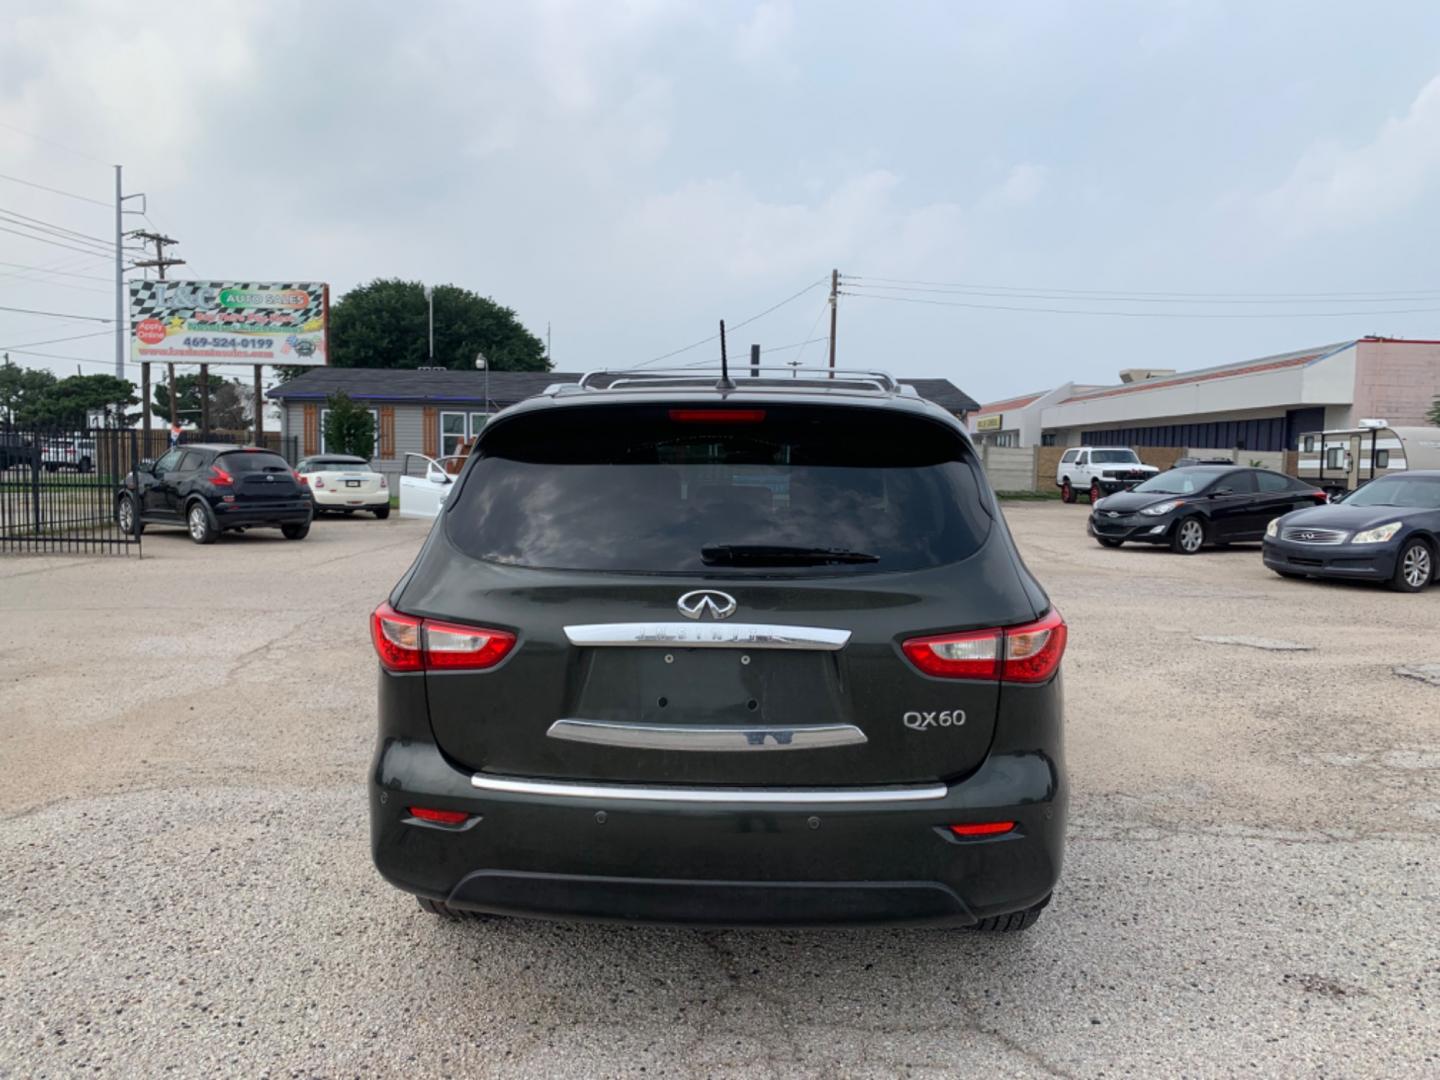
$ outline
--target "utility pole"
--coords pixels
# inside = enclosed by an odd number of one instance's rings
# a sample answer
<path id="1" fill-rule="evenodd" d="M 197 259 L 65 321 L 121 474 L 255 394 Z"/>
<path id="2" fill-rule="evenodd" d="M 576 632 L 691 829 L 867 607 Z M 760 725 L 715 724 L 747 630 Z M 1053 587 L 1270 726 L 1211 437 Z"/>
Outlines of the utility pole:
<path id="1" fill-rule="evenodd" d="M 429 342 L 428 349 L 428 363 L 432 368 L 434 364 L 434 335 L 433 286 L 426 285 L 423 290 L 428 307 L 428 338 Z"/>
<path id="2" fill-rule="evenodd" d="M 122 165 L 115 165 L 115 237 L 114 269 L 115 275 L 115 327 L 114 350 L 115 378 L 124 379 L 125 328 L 124 315 L 124 294 L 125 288 L 123 258 L 123 218 Z"/>
<path id="3" fill-rule="evenodd" d="M 832 372 L 832 379 L 835 366 L 837 309 L 838 305 L 838 294 L 839 274 L 838 269 L 832 269 L 830 299 L 829 367 Z"/>
<path id="4" fill-rule="evenodd" d="M 175 245 L 177 241 L 161 234 L 144 230 L 135 230 L 127 235 L 155 245 L 155 258 L 136 262 L 132 265 L 141 268 L 156 268 L 159 280 L 166 281 L 166 270 L 169 266 L 185 264 L 185 260 L 166 256 L 164 252 L 167 247 Z M 179 419 L 175 368 L 172 361 L 167 366 L 169 397 L 169 417 L 172 429 Z M 147 418 L 150 410 L 148 368 L 148 363 L 142 372 L 146 395 L 142 405 Z"/>
<path id="5" fill-rule="evenodd" d="M 547 320 L 546 341 L 546 360 L 553 365 L 553 358 L 551 350 L 551 324 Z"/>

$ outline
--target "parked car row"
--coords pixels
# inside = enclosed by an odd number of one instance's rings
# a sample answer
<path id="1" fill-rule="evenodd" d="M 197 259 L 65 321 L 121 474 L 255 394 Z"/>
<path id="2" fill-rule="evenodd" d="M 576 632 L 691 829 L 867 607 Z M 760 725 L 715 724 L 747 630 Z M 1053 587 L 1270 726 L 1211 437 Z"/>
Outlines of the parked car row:
<path id="1" fill-rule="evenodd" d="M 184 527 L 196 544 L 213 543 L 223 532 L 278 527 L 287 539 L 304 539 L 314 518 L 326 512 L 349 514 L 361 509 L 382 520 L 390 515 L 389 482 L 363 458 L 345 455 L 317 455 L 302 460 L 294 470 L 280 455 L 264 449 L 223 444 L 188 444 L 174 447 L 156 461 L 144 461 L 124 479 L 116 496 L 115 517 L 122 531 L 137 536 L 152 524 Z"/>
<path id="2" fill-rule="evenodd" d="M 63 436 L 32 438 L 13 432 L 0 432 L 0 471 L 23 465 L 33 467 L 37 465 L 52 473 L 64 468 L 87 474 L 94 469 L 97 454 L 95 440 L 91 438 Z"/>
<path id="3" fill-rule="evenodd" d="M 1440 471 L 1417 471 L 1380 477 L 1332 504 L 1327 493 L 1299 479 L 1272 470 L 1231 465 L 1205 465 L 1173 469 L 1093 504 L 1087 529 L 1103 547 L 1117 548 L 1128 542 L 1167 545 L 1177 554 L 1194 555 L 1207 546 L 1262 540 L 1264 565 L 1284 577 L 1318 577 L 1386 582 L 1396 590 L 1418 592 L 1434 581 L 1440 542 Z"/>

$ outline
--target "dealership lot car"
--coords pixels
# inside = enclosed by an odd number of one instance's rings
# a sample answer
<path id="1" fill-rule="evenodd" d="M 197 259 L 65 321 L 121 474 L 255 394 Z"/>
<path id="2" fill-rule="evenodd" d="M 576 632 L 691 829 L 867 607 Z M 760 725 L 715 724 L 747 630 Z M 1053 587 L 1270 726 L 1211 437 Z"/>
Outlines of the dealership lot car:
<path id="1" fill-rule="evenodd" d="M 1143 464 L 1133 450 L 1126 448 L 1104 448 L 1079 447 L 1066 450 L 1057 464 L 1056 485 L 1060 488 L 1062 501 L 1069 503 L 1076 501 L 1076 492 L 1087 491 L 1093 504 L 1106 494 L 1127 489 L 1153 476 L 1159 471 L 1156 467 Z"/>
<path id="2" fill-rule="evenodd" d="M 1435 580 L 1440 543 L 1440 471 L 1416 471 L 1377 479 L 1354 492 L 1341 503 L 1299 511 L 1271 522 L 1264 539 L 1264 564 L 1282 576 L 1382 581 L 1401 591 L 1418 592 Z"/>
<path id="3" fill-rule="evenodd" d="M 1312 507 L 1327 500 L 1323 492 L 1289 476 L 1265 469 L 1202 466 L 1169 470 L 1126 492 L 1105 498 L 1093 507 L 1087 528 L 1102 546 L 1119 547 L 1126 541 L 1169 545 L 1175 553 L 1196 554 L 1208 543 L 1222 544 L 1262 539 L 1271 520 L 1301 507 Z"/>
<path id="4" fill-rule="evenodd" d="M 176 446 L 154 462 L 144 462 L 126 477 L 116 497 L 116 520 L 124 532 L 139 535 L 147 525 L 182 525 L 196 544 L 213 543 L 223 531 L 265 527 L 279 527 L 286 539 L 301 540 L 308 534 L 314 506 L 286 461 L 277 454 L 257 447 L 200 444 Z"/>
<path id="5" fill-rule="evenodd" d="M 733 390 L 672 372 L 602 390 L 589 378 L 499 413 L 486 427 L 416 562 L 371 619 L 380 665 L 379 738 L 370 781 L 373 858 L 382 874 L 437 915 L 482 912 L 580 919 L 729 924 L 915 923 L 1018 931 L 1036 920 L 1060 873 L 1066 807 L 1059 670 L 1067 627 L 1019 557 L 964 431 L 952 416 L 877 373 L 752 382 Z"/>
<path id="6" fill-rule="evenodd" d="M 300 483 L 308 488 L 315 502 L 316 513 L 331 512 L 352 513 L 358 509 L 373 513 L 379 519 L 388 518 L 390 511 L 390 494 L 388 481 L 384 475 L 373 469 L 365 458 L 351 455 L 328 454 L 309 457 L 301 460 L 296 469 Z"/>

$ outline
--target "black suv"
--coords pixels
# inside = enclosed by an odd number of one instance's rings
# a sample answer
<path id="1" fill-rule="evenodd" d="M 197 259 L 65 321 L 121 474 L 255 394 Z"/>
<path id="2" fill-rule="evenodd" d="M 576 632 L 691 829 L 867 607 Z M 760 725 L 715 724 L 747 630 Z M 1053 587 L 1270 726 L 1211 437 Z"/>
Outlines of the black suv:
<path id="1" fill-rule="evenodd" d="M 373 856 L 381 873 L 435 915 L 490 913 L 577 919 L 725 924 L 913 923 L 1018 931 L 1037 918 L 1060 874 L 1066 813 L 1060 668 L 1067 627 L 1021 560 L 961 423 L 883 374 L 839 374 L 832 380 L 744 378 L 738 388 L 697 381 L 680 377 L 590 376 L 507 409 L 488 422 L 415 562 L 371 619 L 379 661 L 379 736 L 370 781 Z"/>
<path id="2" fill-rule="evenodd" d="M 258 447 L 199 444 L 176 446 L 154 462 L 144 462 L 124 480 L 123 488 L 117 493 L 116 519 L 123 532 L 139 535 L 148 524 L 184 525 L 195 543 L 210 544 L 224 531 L 260 527 L 279 527 L 286 539 L 299 540 L 307 536 L 313 515 L 313 503 L 289 464 L 277 454 Z"/>

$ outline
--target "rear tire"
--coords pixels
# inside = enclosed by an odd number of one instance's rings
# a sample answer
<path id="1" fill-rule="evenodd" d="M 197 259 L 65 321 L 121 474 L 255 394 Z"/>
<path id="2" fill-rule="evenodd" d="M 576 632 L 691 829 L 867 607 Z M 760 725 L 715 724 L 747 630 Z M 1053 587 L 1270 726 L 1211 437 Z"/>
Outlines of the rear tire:
<path id="1" fill-rule="evenodd" d="M 1434 577 L 1434 556 L 1428 544 L 1419 539 L 1412 539 L 1403 545 L 1397 558 L 1395 571 L 1390 584 L 1397 591 L 1413 593 L 1420 592 L 1430 584 Z"/>
<path id="2" fill-rule="evenodd" d="M 1186 555 L 1194 555 L 1203 548 L 1206 537 L 1206 529 L 1203 521 L 1198 515 L 1190 515 L 1177 522 L 1171 534 L 1170 545 L 1173 552 Z"/>
<path id="3" fill-rule="evenodd" d="M 282 534 L 286 540 L 302 540 L 307 536 L 310 529 L 310 522 L 302 524 L 288 524 L 281 527 Z"/>
<path id="4" fill-rule="evenodd" d="M 202 545 L 214 543 L 218 536 L 218 531 L 211 522 L 205 507 L 199 501 L 191 502 L 186 514 L 187 530 L 193 542 Z"/>
<path id="5" fill-rule="evenodd" d="M 968 929 L 974 932 L 997 933 L 1018 933 L 1032 926 L 1038 919 L 1041 913 L 1051 900 L 1051 895 L 1047 895 L 1042 901 L 1025 910 L 981 920 Z"/>
<path id="6" fill-rule="evenodd" d="M 132 496 L 126 495 L 118 499 L 116 511 L 116 522 L 121 532 L 128 536 L 139 537 L 143 534 L 144 524 L 140 516 L 136 499 Z"/>
<path id="7" fill-rule="evenodd" d="M 1063 503 L 1074 503 L 1076 500 L 1076 496 L 1068 478 L 1061 483 L 1061 498 Z"/>
<path id="8" fill-rule="evenodd" d="M 380 520 L 384 520 L 388 518 L 392 508 L 387 504 L 387 505 L 375 507 L 373 511 L 375 517 Z"/>
<path id="9" fill-rule="evenodd" d="M 483 913 L 452 908 L 442 902 L 437 901 L 424 897 L 417 897 L 418 907 L 424 912 L 451 921 L 472 921 L 481 922 L 494 920 L 497 916 Z"/>

